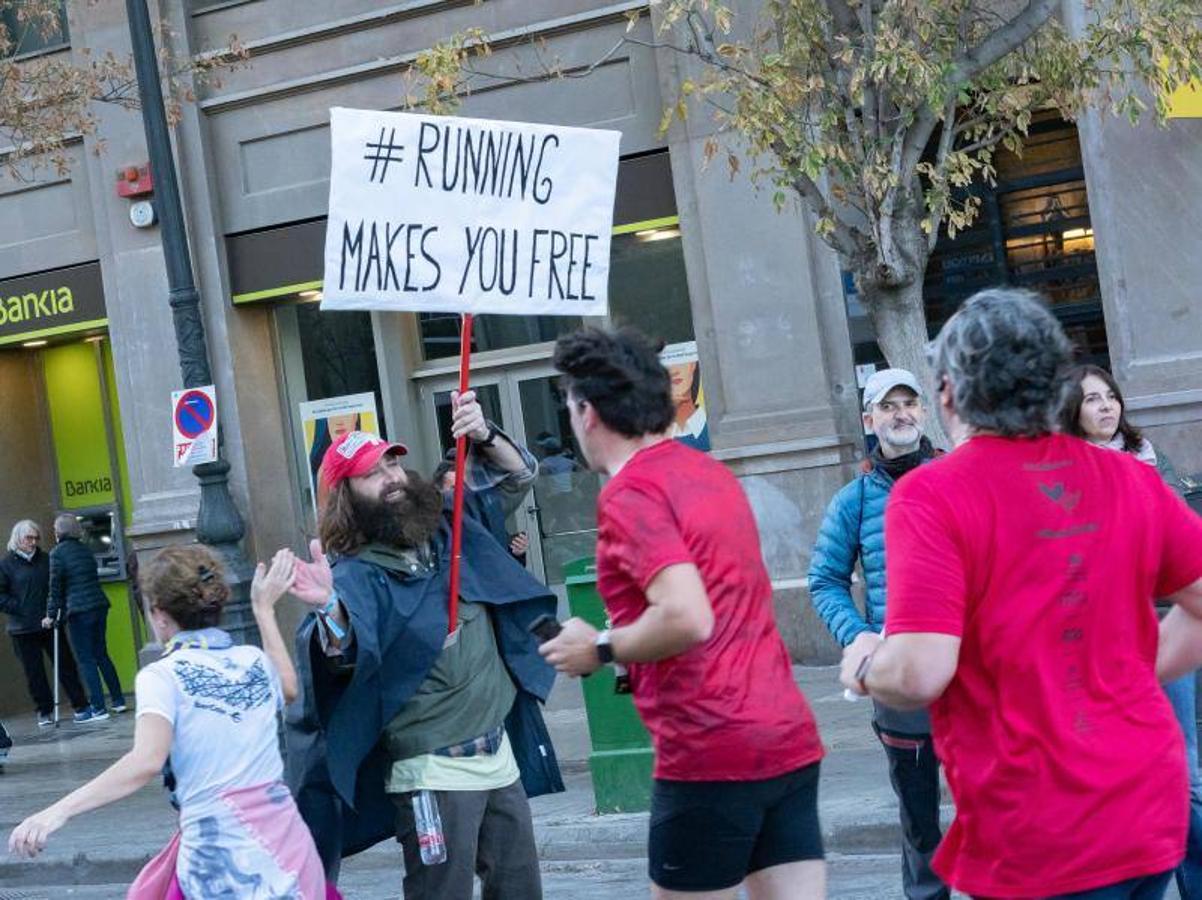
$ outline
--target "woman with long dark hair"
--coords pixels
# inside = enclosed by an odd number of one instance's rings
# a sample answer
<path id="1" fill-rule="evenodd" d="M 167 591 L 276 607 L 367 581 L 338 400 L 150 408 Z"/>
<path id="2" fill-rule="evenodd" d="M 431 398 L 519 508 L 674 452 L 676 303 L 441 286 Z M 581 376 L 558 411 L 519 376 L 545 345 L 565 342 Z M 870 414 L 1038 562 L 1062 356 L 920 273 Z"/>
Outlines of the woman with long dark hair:
<path id="1" fill-rule="evenodd" d="M 1111 373 L 1095 365 L 1080 365 L 1068 372 L 1069 388 L 1061 415 L 1061 431 L 1084 439 L 1097 446 L 1127 453 L 1156 468 L 1169 486 L 1182 493 L 1182 485 L 1166 455 L 1158 452 L 1138 428 L 1128 420 L 1122 392 Z M 1196 671 L 1163 686 L 1184 734 L 1190 783 L 1190 814 L 1186 857 L 1174 872 L 1180 895 L 1185 900 L 1202 899 L 1202 775 L 1199 770 L 1196 710 Z"/>

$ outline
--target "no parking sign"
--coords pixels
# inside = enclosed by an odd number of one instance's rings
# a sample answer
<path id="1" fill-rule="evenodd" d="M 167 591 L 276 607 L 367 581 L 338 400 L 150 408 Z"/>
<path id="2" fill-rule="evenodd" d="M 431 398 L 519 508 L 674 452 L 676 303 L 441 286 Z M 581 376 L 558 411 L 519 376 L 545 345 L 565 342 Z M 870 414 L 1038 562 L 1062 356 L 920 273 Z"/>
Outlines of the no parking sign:
<path id="1" fill-rule="evenodd" d="M 182 467 L 217 461 L 217 410 L 214 385 L 172 392 L 173 460 L 174 467 Z"/>

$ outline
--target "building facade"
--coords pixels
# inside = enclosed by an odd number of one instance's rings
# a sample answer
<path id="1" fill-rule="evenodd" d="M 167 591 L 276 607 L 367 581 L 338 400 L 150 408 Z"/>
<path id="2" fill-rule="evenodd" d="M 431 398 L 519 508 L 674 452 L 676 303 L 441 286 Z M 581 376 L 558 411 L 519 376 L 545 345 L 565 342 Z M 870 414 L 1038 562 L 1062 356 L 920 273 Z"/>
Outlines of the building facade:
<path id="1" fill-rule="evenodd" d="M 669 52 L 621 42 L 630 10 L 647 8 L 646 0 L 328 0 L 164 0 L 158 11 L 175 33 L 177 52 L 203 53 L 236 34 L 249 51 L 249 63 L 199 91 L 173 135 L 234 497 L 247 523 L 247 556 L 265 560 L 280 545 L 302 549 L 314 530 L 311 459 L 344 421 L 309 404 L 346 397 L 358 420 L 410 445 L 414 467 L 428 473 L 448 446 L 449 392 L 457 380 L 458 321 L 439 315 L 321 312 L 319 302 L 328 183 L 330 107 L 400 108 L 410 86 L 403 75 L 419 51 L 469 26 L 483 28 L 497 48 L 462 103 L 464 115 L 617 129 L 623 135 L 611 269 L 611 320 L 633 324 L 688 353 L 695 344 L 700 374 L 682 398 L 682 424 L 703 408 L 711 451 L 739 476 L 757 513 L 781 626 L 796 660 L 830 663 L 838 652 L 811 612 L 804 579 L 812 541 L 830 495 L 851 476 L 864 448 L 858 414 L 857 366 L 878 360 L 856 298 L 833 253 L 815 239 L 804 211 L 776 212 L 769 195 L 704 164 L 704 143 L 714 126 L 697 115 L 661 137 L 658 124 L 687 63 Z M 114 556 L 110 643 L 129 680 L 144 632 L 117 554 L 191 540 L 199 497 L 189 469 L 173 467 L 169 396 L 180 380 L 158 230 L 131 222 L 131 201 L 116 191 L 122 171 L 147 160 L 139 114 L 106 106 L 97 110 L 105 146 L 95 154 L 92 138 L 75 143 L 70 173 L 0 182 L 0 207 L 9 226 L 0 238 L 0 387 L 4 395 L 0 452 L 8 477 L 0 497 L 0 526 L 30 516 L 47 528 L 54 512 L 69 508 L 91 518 L 96 550 Z M 977 234 L 941 248 L 928 285 L 935 322 L 977 283 L 1026 282 L 1047 291 L 1087 354 L 1111 361 L 1138 421 L 1186 473 L 1202 469 L 1202 256 L 1185 250 L 1202 230 L 1202 119 L 1179 119 L 1163 130 L 1087 115 L 1077 128 L 1051 121 L 1044 130 L 1072 148 L 1053 147 L 999 188 Z M 531 537 L 528 566 L 555 586 L 566 563 L 591 554 L 597 478 L 581 468 L 549 362 L 555 335 L 581 320 L 484 317 L 477 324 L 472 379 L 490 415 L 547 461 L 533 496 L 510 525 Z M 123 3 L 68 4 L 69 42 L 46 52 L 130 52 Z M 570 78 L 530 78 L 553 58 Z M 15 661 L 4 646 L 0 666 L 16 685 Z M 650 42 L 653 28 L 644 16 L 634 35 Z M 11 691 L 2 707 L 24 706 Z"/>

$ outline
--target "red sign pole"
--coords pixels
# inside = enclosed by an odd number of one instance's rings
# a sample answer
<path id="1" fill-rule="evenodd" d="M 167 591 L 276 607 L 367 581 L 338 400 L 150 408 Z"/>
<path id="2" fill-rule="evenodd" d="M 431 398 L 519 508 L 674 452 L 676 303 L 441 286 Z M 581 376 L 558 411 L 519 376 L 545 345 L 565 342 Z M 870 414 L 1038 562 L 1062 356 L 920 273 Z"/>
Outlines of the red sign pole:
<path id="1" fill-rule="evenodd" d="M 457 626 L 457 614 L 460 578 L 463 506 L 467 443 L 466 435 L 456 438 L 455 477 L 453 492 L 453 519 L 449 601 L 449 633 L 453 633 Z M 463 395 L 469 388 L 469 376 L 472 322 L 472 314 L 464 313 L 461 317 L 461 332 L 459 394 Z"/>

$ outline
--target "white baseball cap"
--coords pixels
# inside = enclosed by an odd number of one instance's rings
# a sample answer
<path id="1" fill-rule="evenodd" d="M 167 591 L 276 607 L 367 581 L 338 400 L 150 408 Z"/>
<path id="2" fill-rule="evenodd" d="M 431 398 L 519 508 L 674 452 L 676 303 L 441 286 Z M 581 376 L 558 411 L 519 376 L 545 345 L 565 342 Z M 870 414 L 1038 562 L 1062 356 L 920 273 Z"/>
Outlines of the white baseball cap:
<path id="1" fill-rule="evenodd" d="M 888 368 L 874 373 L 867 379 L 864 389 L 863 398 L 863 406 L 866 411 L 872 404 L 881 402 L 890 391 L 897 387 L 906 387 L 913 391 L 917 396 L 922 397 L 923 392 L 918 380 L 912 372 L 899 368 Z"/>

